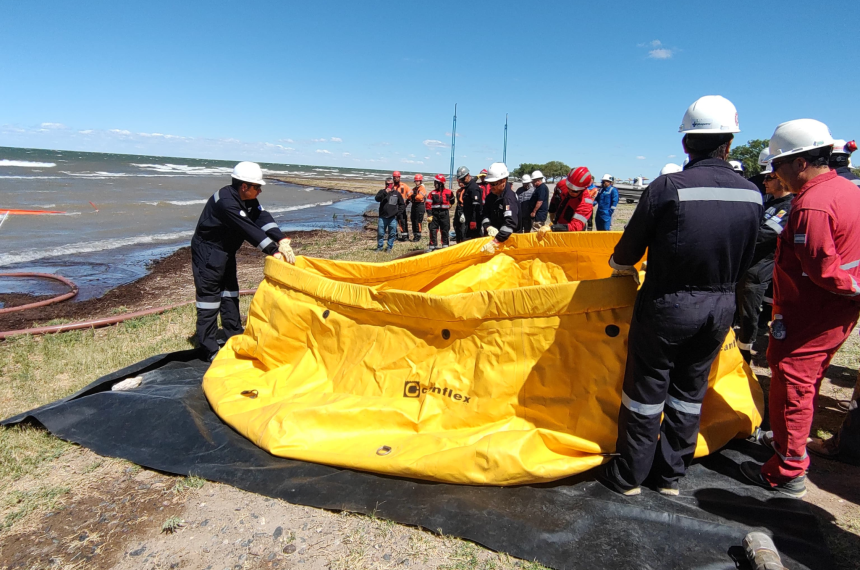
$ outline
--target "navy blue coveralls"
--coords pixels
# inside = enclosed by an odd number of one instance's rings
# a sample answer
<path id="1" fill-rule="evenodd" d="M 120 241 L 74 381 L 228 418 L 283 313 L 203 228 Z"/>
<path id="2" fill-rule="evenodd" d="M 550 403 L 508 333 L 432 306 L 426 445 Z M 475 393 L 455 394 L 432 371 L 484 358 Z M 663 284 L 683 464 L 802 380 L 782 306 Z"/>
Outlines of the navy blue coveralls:
<path id="1" fill-rule="evenodd" d="M 750 267 L 739 283 L 737 301 L 738 322 L 740 327 L 737 337 L 739 349 L 749 363 L 750 351 L 758 335 L 758 324 L 764 298 L 772 282 L 775 254 L 779 235 L 785 227 L 788 221 L 793 195 L 789 194 L 784 197 L 768 201 L 765 205 L 766 210 L 761 221 L 753 258 Z"/>
<path id="2" fill-rule="evenodd" d="M 846 166 L 842 166 L 834 169 L 837 173 L 840 176 L 847 179 L 856 185 L 860 187 L 860 178 L 852 172 L 850 168 Z"/>
<path id="3" fill-rule="evenodd" d="M 227 338 L 243 332 L 239 310 L 239 291 L 235 253 L 246 240 L 268 255 L 278 252 L 278 242 L 285 237 L 271 215 L 255 200 L 242 201 L 236 189 L 229 185 L 217 191 L 206 203 L 191 241 L 192 265 L 196 296 L 197 318 L 196 330 L 199 342 L 208 357 L 212 356 L 220 349 L 216 339 L 218 312 Z"/>
<path id="4" fill-rule="evenodd" d="M 494 227 L 499 231 L 495 239 L 499 242 L 504 242 L 518 229 L 520 214 L 519 202 L 517 196 L 513 191 L 510 183 L 506 183 L 505 190 L 498 196 L 492 192 L 488 194 L 483 207 L 483 214 L 482 227 L 485 233 L 490 226 Z"/>
<path id="5" fill-rule="evenodd" d="M 650 474 L 657 487 L 669 486 L 684 474 L 695 452 L 702 403 L 708 384 L 709 371 L 726 338 L 735 314 L 735 292 L 738 281 L 751 264 L 763 207 L 759 189 L 735 173 L 725 160 L 708 158 L 690 162 L 684 171 L 658 177 L 644 192 L 631 219 L 613 253 L 615 263 L 633 266 L 649 251 L 646 278 L 636 300 L 628 341 L 628 352 L 618 426 L 617 457 L 605 468 L 604 477 L 623 491 L 639 486 Z"/>

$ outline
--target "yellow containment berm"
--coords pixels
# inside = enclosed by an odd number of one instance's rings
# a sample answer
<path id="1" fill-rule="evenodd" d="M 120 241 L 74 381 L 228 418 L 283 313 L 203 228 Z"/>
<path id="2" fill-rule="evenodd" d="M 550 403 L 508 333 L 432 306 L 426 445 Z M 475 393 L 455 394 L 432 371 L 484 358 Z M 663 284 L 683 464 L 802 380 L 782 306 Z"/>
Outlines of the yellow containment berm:
<path id="1" fill-rule="evenodd" d="M 479 239 L 429 254 L 378 264 L 298 257 L 295 266 L 268 257 L 264 279 L 252 301 L 245 334 L 231 338 L 204 377 L 203 386 L 210 404 L 223 420 L 254 443 L 277 456 L 399 476 L 463 484 L 510 485 L 550 481 L 580 473 L 607 461 L 615 446 L 630 322 L 638 286 L 632 277 L 612 277 L 607 261 L 621 234 L 617 232 L 552 233 L 539 241 L 536 234 L 514 235 L 494 257 L 479 252 L 488 239 Z M 760 423 L 763 407 L 762 391 L 730 334 L 710 373 L 710 386 L 703 404 L 697 458 L 715 451 L 734 438 L 749 436 Z"/>

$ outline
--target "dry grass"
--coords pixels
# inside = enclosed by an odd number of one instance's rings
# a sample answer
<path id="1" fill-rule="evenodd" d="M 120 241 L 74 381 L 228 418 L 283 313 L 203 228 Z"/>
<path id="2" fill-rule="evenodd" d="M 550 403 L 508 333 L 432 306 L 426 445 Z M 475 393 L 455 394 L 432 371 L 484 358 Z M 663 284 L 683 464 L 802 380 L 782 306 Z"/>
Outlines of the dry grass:
<path id="1" fill-rule="evenodd" d="M 364 194 L 375 195 L 379 190 L 385 186 L 384 180 L 385 176 L 381 175 L 379 181 L 365 180 L 355 180 L 320 178 L 321 179 L 301 178 L 286 176 L 268 176 L 266 177 L 284 182 L 301 186 L 308 186 L 320 188 L 340 190 L 360 193 Z"/>

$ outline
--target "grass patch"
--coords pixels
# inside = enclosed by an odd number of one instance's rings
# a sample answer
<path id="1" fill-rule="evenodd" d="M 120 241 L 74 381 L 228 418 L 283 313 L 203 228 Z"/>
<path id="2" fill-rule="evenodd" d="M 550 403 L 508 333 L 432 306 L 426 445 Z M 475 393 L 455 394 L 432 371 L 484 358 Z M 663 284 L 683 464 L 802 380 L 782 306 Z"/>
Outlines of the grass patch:
<path id="1" fill-rule="evenodd" d="M 33 511 L 44 509 L 51 509 L 55 507 L 59 498 L 70 491 L 70 487 L 42 487 L 33 490 L 24 492 L 20 491 L 14 491 L 8 494 L 6 498 L 6 506 L 11 507 L 11 511 L 4 516 L 2 527 L 7 529 Z"/>
<path id="2" fill-rule="evenodd" d="M 181 493 L 187 490 L 190 490 L 202 488 L 206 483 L 205 479 L 195 476 L 188 476 L 177 481 L 174 487 L 174 492 Z"/>
<path id="3" fill-rule="evenodd" d="M 185 521 L 177 516 L 171 516 L 164 522 L 161 528 L 162 533 L 172 534 L 181 529 L 185 525 Z"/>

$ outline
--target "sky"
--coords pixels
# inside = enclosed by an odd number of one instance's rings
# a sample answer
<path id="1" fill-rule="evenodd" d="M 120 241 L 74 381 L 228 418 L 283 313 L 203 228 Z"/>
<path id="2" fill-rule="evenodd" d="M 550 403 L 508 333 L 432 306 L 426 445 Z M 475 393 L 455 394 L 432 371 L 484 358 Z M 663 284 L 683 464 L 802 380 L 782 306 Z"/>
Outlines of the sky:
<path id="1" fill-rule="evenodd" d="M 511 170 L 520 163 L 556 160 L 624 178 L 643 175 L 652 179 L 667 162 L 683 162 L 679 128 L 685 109 L 700 96 L 719 93 L 738 108 L 741 130 L 735 142 L 769 137 L 778 123 L 805 116 L 826 122 L 836 138 L 860 138 L 858 52 L 855 39 L 860 19 L 851 3 L 834 3 L 735 1 L 712 3 L 684 1 L 494 2 L 275 1 L 269 2 L 26 2 L 0 1 L 0 146 L 28 147 L 429 172 L 449 170 L 453 105 L 458 104 L 456 163 L 477 170 L 502 159 L 505 115 L 509 116 L 507 162 Z"/>

